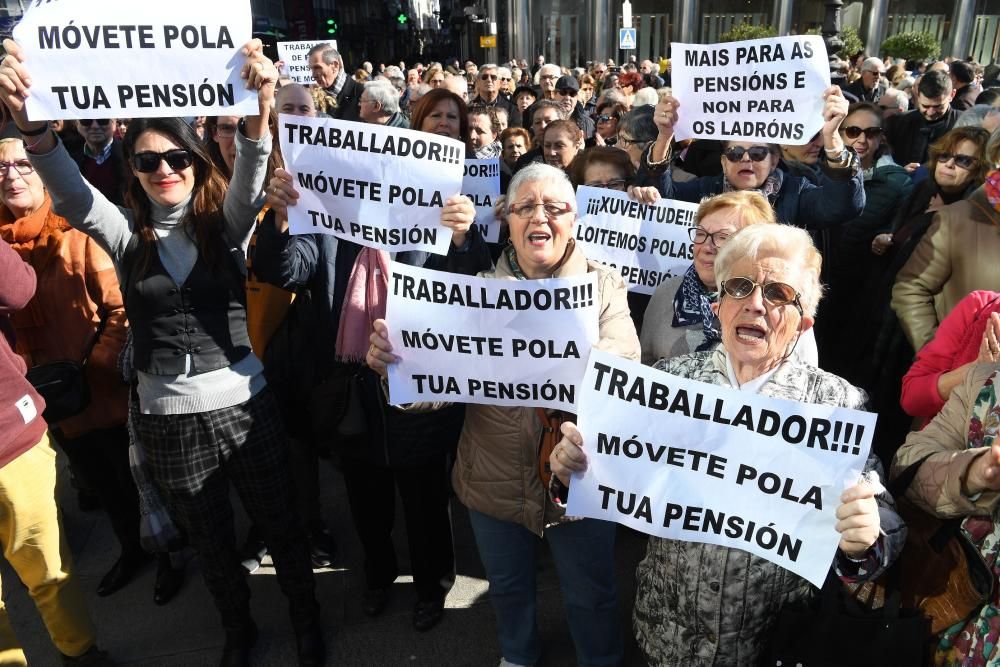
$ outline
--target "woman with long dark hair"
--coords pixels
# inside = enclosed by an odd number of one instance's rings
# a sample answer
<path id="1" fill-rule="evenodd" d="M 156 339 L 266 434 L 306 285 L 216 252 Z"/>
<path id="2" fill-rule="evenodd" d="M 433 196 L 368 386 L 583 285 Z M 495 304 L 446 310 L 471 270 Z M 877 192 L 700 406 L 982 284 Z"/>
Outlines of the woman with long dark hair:
<path id="1" fill-rule="evenodd" d="M 180 118 L 135 119 L 124 138 L 124 152 L 135 177 L 126 194 L 127 210 L 116 207 L 87 183 L 46 123 L 28 120 L 24 104 L 30 84 L 17 44 L 8 39 L 0 71 L 0 99 L 27 140 L 28 157 L 50 192 L 55 212 L 95 240 L 112 257 L 122 285 L 126 312 L 132 327 L 139 411 L 135 427 L 154 482 L 164 495 L 172 517 L 185 528 L 189 541 L 199 551 L 204 579 L 221 615 L 226 636 L 222 665 L 246 665 L 258 632 L 249 612 L 250 591 L 236 553 L 229 485 L 234 484 L 251 519 L 263 533 L 272 554 L 278 581 L 289 602 L 301 664 L 321 665 L 324 653 L 307 543 L 293 505 L 284 433 L 275 401 L 247 335 L 244 280 L 246 248 L 260 204 L 271 142 L 266 120 L 273 103 L 277 71 L 254 39 L 241 50 L 247 58 L 240 75 L 259 93 L 259 114 L 247 117 L 237 131 L 232 183 L 229 187 L 192 128 Z"/>

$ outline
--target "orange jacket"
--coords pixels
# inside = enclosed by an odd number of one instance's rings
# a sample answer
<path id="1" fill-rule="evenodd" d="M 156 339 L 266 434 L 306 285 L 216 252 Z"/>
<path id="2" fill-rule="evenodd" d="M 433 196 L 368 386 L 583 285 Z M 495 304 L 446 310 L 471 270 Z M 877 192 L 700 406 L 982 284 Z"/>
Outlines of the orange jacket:
<path id="1" fill-rule="evenodd" d="M 8 210 L 0 211 L 0 237 L 12 244 L 22 257 L 35 268 L 37 279 L 36 293 L 26 308 L 14 314 L 12 318 L 16 331 L 16 350 L 30 367 L 61 360 L 82 361 L 98 330 L 102 317 L 106 320 L 104 329 L 92 349 L 86 369 L 92 402 L 84 412 L 56 424 L 71 439 L 95 429 L 116 426 L 124 423 L 127 415 L 127 388 L 117 368 L 117 360 L 126 339 L 127 323 L 117 276 L 110 257 L 88 236 L 69 227 L 65 220 L 51 211 L 51 201 L 47 196 L 43 206 L 25 218 L 14 220 Z M 44 228 L 31 249 L 14 241 L 14 228 L 36 216 L 44 217 Z"/>

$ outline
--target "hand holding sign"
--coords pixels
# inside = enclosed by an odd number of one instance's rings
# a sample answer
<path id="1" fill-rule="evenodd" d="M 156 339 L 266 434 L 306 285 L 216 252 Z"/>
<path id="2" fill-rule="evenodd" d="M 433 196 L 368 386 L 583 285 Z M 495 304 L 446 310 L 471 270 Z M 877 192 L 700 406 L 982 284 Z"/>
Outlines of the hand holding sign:
<path id="1" fill-rule="evenodd" d="M 880 526 L 880 516 L 875 498 L 876 490 L 872 484 L 862 481 L 845 491 L 841 496 L 841 504 L 836 511 L 837 522 L 835 528 L 841 535 L 838 548 L 851 558 L 861 558 L 878 539 Z"/>
<path id="2" fill-rule="evenodd" d="M 399 358 L 392 353 L 393 347 L 389 339 L 389 329 L 384 319 L 377 319 L 373 324 L 373 331 L 370 337 L 371 346 L 366 356 L 366 364 L 381 377 L 386 378 L 388 371 L 388 365 L 398 362 Z"/>
<path id="3" fill-rule="evenodd" d="M 462 195 L 456 195 L 447 199 L 441 213 L 441 224 L 452 230 L 452 245 L 459 248 L 465 243 L 467 232 L 475 220 L 476 212 L 470 197 Z"/>
<path id="4" fill-rule="evenodd" d="M 7 54 L 0 64 L 0 101 L 9 109 L 14 120 L 18 127 L 23 128 L 29 126 L 24 106 L 24 100 L 30 95 L 29 90 L 32 83 L 31 78 L 24 64 L 24 58 L 20 47 L 11 39 L 5 39 L 3 45 Z"/>
<path id="5" fill-rule="evenodd" d="M 276 168 L 272 177 L 265 189 L 266 199 L 266 204 L 275 214 L 274 222 L 278 230 L 284 233 L 288 228 L 288 219 L 287 208 L 294 205 L 299 197 L 292 184 L 292 175 L 287 171 L 281 168 Z"/>
<path id="6" fill-rule="evenodd" d="M 824 148 L 830 152 L 843 150 L 844 144 L 839 132 L 840 127 L 847 114 L 849 103 L 843 95 L 839 86 L 834 85 L 826 89 L 823 94 L 824 104 L 823 115 L 824 123 L 821 131 L 824 139 Z"/>
<path id="7" fill-rule="evenodd" d="M 575 473 L 583 473 L 587 467 L 587 458 L 583 448 L 583 437 L 575 423 L 567 421 L 560 426 L 563 437 L 550 454 L 550 464 L 553 473 L 565 486 L 569 486 L 571 476 Z"/>

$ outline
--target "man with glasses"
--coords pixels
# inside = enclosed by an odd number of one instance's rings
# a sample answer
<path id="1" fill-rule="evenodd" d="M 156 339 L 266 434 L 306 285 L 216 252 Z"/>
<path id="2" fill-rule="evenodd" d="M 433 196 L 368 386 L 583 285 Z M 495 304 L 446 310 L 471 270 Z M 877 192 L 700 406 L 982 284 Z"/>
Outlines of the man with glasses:
<path id="1" fill-rule="evenodd" d="M 124 197 L 127 181 L 127 172 L 121 142 L 114 137 L 117 127 L 115 119 L 85 119 L 76 121 L 77 130 L 85 141 L 72 155 L 85 179 L 116 205 L 124 205 Z"/>
<path id="2" fill-rule="evenodd" d="M 879 57 L 869 57 L 861 64 L 860 78 L 852 84 L 845 87 L 844 92 L 854 96 L 859 101 L 877 103 L 888 87 L 883 77 L 885 73 L 885 66 Z"/>
<path id="3" fill-rule="evenodd" d="M 926 73 L 921 77 L 916 90 L 916 109 L 890 118 L 886 125 L 886 139 L 892 150 L 892 156 L 896 163 L 905 166 L 909 172 L 928 160 L 928 147 L 953 128 L 960 112 L 950 106 L 955 93 L 948 73 L 935 70 Z"/>
<path id="4" fill-rule="evenodd" d="M 878 104 L 883 114 L 883 119 L 887 119 L 893 116 L 907 112 L 909 108 L 909 99 L 903 91 L 893 88 L 888 88 L 879 99 Z"/>
<path id="5" fill-rule="evenodd" d="M 573 76 L 565 75 L 558 79 L 555 86 L 556 94 L 555 98 L 563 108 L 569 118 L 574 121 L 584 133 L 585 139 L 590 139 L 594 136 L 595 126 L 593 119 L 585 113 L 583 106 L 577 99 L 579 91 L 579 84 Z"/>
<path id="6" fill-rule="evenodd" d="M 485 64 L 478 72 L 475 83 L 476 97 L 471 101 L 470 106 L 485 107 L 491 108 L 496 107 L 509 112 L 511 107 L 510 103 L 500 92 L 500 73 L 496 64 Z"/>

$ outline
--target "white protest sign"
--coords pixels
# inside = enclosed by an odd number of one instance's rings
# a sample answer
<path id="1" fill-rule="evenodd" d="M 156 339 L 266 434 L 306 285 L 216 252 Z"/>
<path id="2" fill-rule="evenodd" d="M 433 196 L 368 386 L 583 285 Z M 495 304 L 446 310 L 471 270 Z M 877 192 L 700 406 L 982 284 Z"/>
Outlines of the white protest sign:
<path id="1" fill-rule="evenodd" d="M 257 91 L 247 90 L 239 74 L 245 59 L 240 50 L 251 38 L 251 9 L 249 0 L 220 0 L 208 3 L 197 0 L 173 0 L 168 3 L 136 2 L 132 0 L 60 0 L 56 2 L 32 2 L 12 34 L 23 50 L 33 82 L 26 108 L 31 120 L 257 114 Z"/>
<path id="2" fill-rule="evenodd" d="M 577 203 L 579 214 L 575 230 L 575 238 L 588 258 L 611 265 L 620 271 L 630 291 L 652 295 L 660 283 L 674 276 L 683 275 L 693 261 L 693 245 L 688 230 L 693 227 L 698 204 L 662 199 L 652 205 L 642 204 L 630 198 L 624 193 L 608 189 L 580 186 L 577 190 Z"/>
<path id="3" fill-rule="evenodd" d="M 593 349 L 580 390 L 579 423 L 589 461 L 587 472 L 572 479 L 567 514 L 611 520 L 658 537 L 713 544 L 745 550 L 775 563 L 821 587 L 831 564 L 839 541 L 835 515 L 842 491 L 858 481 L 869 451 L 877 416 L 850 409 L 799 403 L 683 379 Z"/>
<path id="4" fill-rule="evenodd" d="M 806 144 L 822 127 L 824 102 L 821 95 L 831 82 L 826 49 L 821 37 L 802 35 L 707 45 L 674 43 L 671 75 L 673 96 L 679 100 L 678 118 L 673 129 L 678 140 L 690 138 L 743 140 L 796 145 Z"/>
<path id="5" fill-rule="evenodd" d="M 547 407 L 574 412 L 577 392 L 591 346 L 598 340 L 599 301 L 594 273 L 572 278 L 523 281 L 472 277 L 428 270 L 392 263 L 386 317 L 394 352 L 402 360 L 389 366 L 390 397 L 394 405 L 430 400 L 512 406 Z"/>
<path id="6" fill-rule="evenodd" d="M 459 141 L 433 134 L 374 124 L 279 114 L 281 151 L 300 197 L 296 205 L 287 209 L 291 234 L 321 233 L 329 234 L 367 246 L 390 251 L 422 250 L 446 255 L 452 232 L 439 223 L 445 199 L 460 193 L 465 146 Z"/>
<path id="7" fill-rule="evenodd" d="M 327 41 L 320 40 L 316 41 L 305 41 L 277 42 L 279 60 L 283 62 L 282 75 L 290 78 L 293 82 L 305 85 L 311 85 L 315 83 L 309 65 L 308 52 L 315 46 L 326 43 L 331 45 L 333 49 L 337 49 L 336 40 Z"/>
<path id="8" fill-rule="evenodd" d="M 475 224 L 486 241 L 495 243 L 499 242 L 499 230 L 500 226 L 494 214 L 494 205 L 500 194 L 500 177 L 499 158 L 487 159 L 466 159 L 464 175 L 462 185 L 462 192 L 472 200 L 476 210 Z"/>

